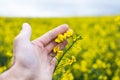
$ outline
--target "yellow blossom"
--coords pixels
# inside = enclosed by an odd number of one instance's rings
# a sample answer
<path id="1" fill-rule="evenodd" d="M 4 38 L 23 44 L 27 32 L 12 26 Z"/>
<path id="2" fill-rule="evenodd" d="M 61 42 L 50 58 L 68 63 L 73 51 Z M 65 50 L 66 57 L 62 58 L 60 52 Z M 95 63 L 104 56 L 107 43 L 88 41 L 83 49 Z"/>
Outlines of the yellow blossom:
<path id="1" fill-rule="evenodd" d="M 74 62 L 72 60 L 68 60 L 68 63 L 66 63 L 70 65 Z"/>
<path id="2" fill-rule="evenodd" d="M 61 41 L 58 37 L 57 39 L 56 37 L 55 42 L 60 43 Z"/>
<path id="3" fill-rule="evenodd" d="M 106 73 L 109 75 L 113 74 L 111 73 L 113 72 L 109 69 L 106 69 Z"/>
<path id="4" fill-rule="evenodd" d="M 63 34 L 59 34 L 57 38 L 56 37 L 55 42 L 60 43 L 64 41 L 68 38 L 72 36 L 73 35 L 73 31 L 74 30 L 70 29 L 68 31 Z"/>
<path id="5" fill-rule="evenodd" d="M 97 64 L 93 64 L 92 68 L 93 67 L 95 69 L 99 68 L 98 67 Z"/>
<path id="6" fill-rule="evenodd" d="M 53 52 L 55 52 L 55 53 L 59 51 L 60 49 L 57 45 L 55 48 L 54 46 Z"/>
<path id="7" fill-rule="evenodd" d="M 70 29 L 66 32 L 67 35 L 65 36 L 70 37 L 73 35 L 73 31 L 74 30 Z"/>
<path id="8" fill-rule="evenodd" d="M 120 80 L 119 76 L 115 76 L 111 79 L 114 80 Z"/>
<path id="9" fill-rule="evenodd" d="M 58 54 L 62 54 L 63 52 L 64 51 L 60 50 L 56 53 Z"/>
<path id="10" fill-rule="evenodd" d="M 6 56 L 12 57 L 13 55 L 9 50 L 6 54 Z"/>
<path id="11" fill-rule="evenodd" d="M 63 42 L 63 35 L 61 34 L 59 34 L 57 38 L 56 37 L 55 42 L 60 43 L 62 40 Z"/>
<path id="12" fill-rule="evenodd" d="M 76 60 L 75 56 L 72 56 L 73 63 L 74 62 L 76 62 Z"/>
<path id="13" fill-rule="evenodd" d="M 59 49 L 61 48 L 57 46 L 53 48 L 53 52 L 59 54 L 59 53 L 63 53 L 63 51 Z"/>

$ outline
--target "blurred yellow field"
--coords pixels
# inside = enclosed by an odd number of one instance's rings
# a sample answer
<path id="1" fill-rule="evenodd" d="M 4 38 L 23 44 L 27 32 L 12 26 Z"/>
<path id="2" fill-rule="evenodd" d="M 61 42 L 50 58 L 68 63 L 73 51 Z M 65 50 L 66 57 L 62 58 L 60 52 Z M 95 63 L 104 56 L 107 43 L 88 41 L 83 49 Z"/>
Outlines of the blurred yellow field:
<path id="1" fill-rule="evenodd" d="M 105 16 L 103 17 L 91 17 L 71 18 L 8 18 L 0 17 L 0 73 L 4 72 L 6 70 L 10 67 L 13 54 L 13 42 L 16 35 L 18 34 L 21 29 L 21 27 L 24 22 L 28 22 L 31 25 L 32 29 L 32 40 L 40 36 L 49 30 L 50 30 L 62 24 L 68 24 L 70 28 L 74 29 L 74 33 L 79 34 L 81 35 L 83 39 L 76 42 L 64 57 L 59 68 L 55 71 L 54 76 L 54 80 L 120 80 L 120 16 Z M 74 60 L 71 64 L 70 61 L 72 59 Z M 70 45 L 71 41 L 69 41 Z"/>

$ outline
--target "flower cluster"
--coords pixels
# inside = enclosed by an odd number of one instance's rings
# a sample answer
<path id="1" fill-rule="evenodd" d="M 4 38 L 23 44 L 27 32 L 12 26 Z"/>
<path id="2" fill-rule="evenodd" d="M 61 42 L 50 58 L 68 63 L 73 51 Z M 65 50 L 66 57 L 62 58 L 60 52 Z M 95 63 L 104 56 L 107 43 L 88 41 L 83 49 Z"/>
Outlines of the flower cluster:
<path id="1" fill-rule="evenodd" d="M 64 41 L 68 38 L 72 36 L 73 35 L 73 31 L 74 30 L 70 29 L 63 34 L 59 34 L 57 38 L 56 37 L 55 42 L 60 43 Z M 61 51 L 60 48 L 61 47 L 57 46 L 53 48 L 53 52 L 58 54 L 59 53 L 63 53 L 62 49 Z"/>
<path id="2" fill-rule="evenodd" d="M 69 59 L 67 64 L 70 65 L 74 62 L 76 62 L 76 60 L 75 56 L 72 56 L 70 60 Z"/>
<path id="3" fill-rule="evenodd" d="M 74 30 L 70 29 L 68 31 L 63 34 L 59 34 L 57 38 L 56 37 L 55 42 L 60 43 L 64 41 L 68 38 L 72 36 L 73 35 L 73 31 Z"/>

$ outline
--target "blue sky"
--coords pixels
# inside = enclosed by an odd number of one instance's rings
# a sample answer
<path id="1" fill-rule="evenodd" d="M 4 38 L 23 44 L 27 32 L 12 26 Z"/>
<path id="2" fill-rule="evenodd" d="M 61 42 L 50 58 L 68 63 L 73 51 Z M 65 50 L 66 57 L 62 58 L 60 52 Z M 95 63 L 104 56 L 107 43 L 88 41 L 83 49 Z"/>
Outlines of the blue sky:
<path id="1" fill-rule="evenodd" d="M 93 16 L 110 15 L 116 15 L 120 14 L 120 0 L 0 0 L 0 16 L 4 16 L 19 17 L 63 17 L 80 16 Z"/>

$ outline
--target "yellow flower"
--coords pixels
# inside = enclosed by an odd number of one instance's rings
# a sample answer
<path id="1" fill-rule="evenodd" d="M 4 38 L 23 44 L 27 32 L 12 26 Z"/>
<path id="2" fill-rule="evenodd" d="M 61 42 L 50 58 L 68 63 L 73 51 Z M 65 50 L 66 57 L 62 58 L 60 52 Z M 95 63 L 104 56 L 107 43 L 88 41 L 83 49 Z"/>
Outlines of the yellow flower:
<path id="1" fill-rule="evenodd" d="M 56 37 L 55 42 L 60 43 L 61 41 L 61 40 L 57 38 Z"/>
<path id="2" fill-rule="evenodd" d="M 13 55 L 9 50 L 6 54 L 6 56 L 12 57 Z"/>
<path id="3" fill-rule="evenodd" d="M 64 41 L 65 39 L 66 41 L 66 36 L 65 36 L 61 34 L 59 34 L 57 38 L 56 37 L 55 42 L 59 43 Z"/>
<path id="4" fill-rule="evenodd" d="M 111 69 L 106 69 L 107 76 L 108 74 L 110 76 L 112 73 Z"/>
<path id="5" fill-rule="evenodd" d="M 119 76 L 115 76 L 111 79 L 114 80 L 120 80 Z"/>
<path id="6" fill-rule="evenodd" d="M 55 42 L 60 43 L 64 41 L 68 38 L 72 36 L 73 35 L 73 31 L 74 30 L 70 29 L 65 33 L 63 34 L 59 34 L 57 38 L 56 37 Z"/>
<path id="7" fill-rule="evenodd" d="M 74 30 L 70 29 L 66 32 L 67 35 L 65 36 L 70 37 L 73 35 L 73 31 Z"/>
<path id="8" fill-rule="evenodd" d="M 106 75 L 105 77 L 104 75 L 103 80 L 107 80 L 108 79 Z"/>
<path id="9" fill-rule="evenodd" d="M 71 65 L 73 62 L 72 60 L 68 60 L 67 64 Z"/>
<path id="10" fill-rule="evenodd" d="M 62 54 L 63 52 L 64 51 L 60 50 L 56 53 L 58 54 Z"/>
<path id="11" fill-rule="evenodd" d="M 67 64 L 70 65 L 74 62 L 76 62 L 76 58 L 73 56 L 72 55 L 72 59 L 68 60 Z"/>
<path id="12" fill-rule="evenodd" d="M 75 62 L 76 62 L 76 60 L 75 56 L 72 56 L 72 61 Z"/>
<path id="13" fill-rule="evenodd" d="M 59 49 L 61 48 L 57 46 L 55 48 L 54 46 L 53 52 L 59 54 L 61 53 L 62 55 L 63 51 Z"/>
<path id="14" fill-rule="evenodd" d="M 57 53 L 56 52 L 60 49 L 59 48 L 57 45 L 55 48 L 54 46 L 53 52 Z"/>
<path id="15" fill-rule="evenodd" d="M 92 66 L 95 70 L 96 69 L 98 68 L 97 64 L 93 64 Z"/>
<path id="16" fill-rule="evenodd" d="M 103 75 L 101 75 L 97 78 L 100 80 L 104 79 L 103 78 Z"/>
<path id="17" fill-rule="evenodd" d="M 60 49 L 57 45 L 55 48 L 54 46 L 53 52 L 55 52 L 55 53 L 59 51 Z"/>

